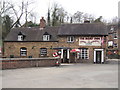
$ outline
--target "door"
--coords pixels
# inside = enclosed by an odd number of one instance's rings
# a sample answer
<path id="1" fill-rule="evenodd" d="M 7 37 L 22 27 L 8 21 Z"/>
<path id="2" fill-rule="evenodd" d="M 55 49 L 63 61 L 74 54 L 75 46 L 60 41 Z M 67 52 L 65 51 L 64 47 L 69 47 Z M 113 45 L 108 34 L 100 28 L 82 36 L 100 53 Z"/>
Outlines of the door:
<path id="1" fill-rule="evenodd" d="M 63 61 L 64 63 L 68 63 L 67 54 L 67 50 L 63 50 Z"/>
<path id="2" fill-rule="evenodd" d="M 104 63 L 104 49 L 94 49 L 94 63 Z"/>
<path id="3" fill-rule="evenodd" d="M 102 51 L 96 51 L 96 63 L 101 63 L 101 59 L 102 57 L 101 54 L 102 56 Z"/>

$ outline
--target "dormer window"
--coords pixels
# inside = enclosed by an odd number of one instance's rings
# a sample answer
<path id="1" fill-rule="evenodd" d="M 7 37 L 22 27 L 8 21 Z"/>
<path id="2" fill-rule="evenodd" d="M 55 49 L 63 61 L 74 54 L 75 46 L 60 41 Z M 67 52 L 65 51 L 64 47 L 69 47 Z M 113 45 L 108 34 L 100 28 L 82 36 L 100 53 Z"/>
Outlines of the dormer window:
<path id="1" fill-rule="evenodd" d="M 25 37 L 25 35 L 21 32 L 19 32 L 18 37 L 18 41 L 23 41 Z"/>
<path id="2" fill-rule="evenodd" d="M 49 41 L 50 40 L 50 36 L 46 31 L 43 35 L 43 41 Z"/>
<path id="3" fill-rule="evenodd" d="M 43 41 L 49 41 L 50 39 L 50 35 L 43 35 Z"/>
<path id="4" fill-rule="evenodd" d="M 22 35 L 18 35 L 18 41 L 23 41 L 23 36 Z"/>

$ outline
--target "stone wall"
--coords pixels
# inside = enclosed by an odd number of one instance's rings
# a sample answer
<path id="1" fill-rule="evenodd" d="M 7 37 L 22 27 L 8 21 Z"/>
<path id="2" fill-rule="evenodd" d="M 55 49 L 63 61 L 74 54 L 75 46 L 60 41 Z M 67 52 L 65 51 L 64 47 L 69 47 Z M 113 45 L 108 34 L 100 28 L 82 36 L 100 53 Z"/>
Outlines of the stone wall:
<path id="1" fill-rule="evenodd" d="M 43 67 L 52 66 L 56 66 L 56 61 L 60 61 L 58 62 L 61 63 L 61 60 L 57 58 L 30 58 L 32 59 L 28 58 L 15 58 L 13 59 L 9 58 L 7 59 L 3 59 L 1 63 L 0 61 L 0 64 L 2 64 L 1 67 L 2 65 L 2 69 L 11 69 L 22 68 L 37 67 Z"/>

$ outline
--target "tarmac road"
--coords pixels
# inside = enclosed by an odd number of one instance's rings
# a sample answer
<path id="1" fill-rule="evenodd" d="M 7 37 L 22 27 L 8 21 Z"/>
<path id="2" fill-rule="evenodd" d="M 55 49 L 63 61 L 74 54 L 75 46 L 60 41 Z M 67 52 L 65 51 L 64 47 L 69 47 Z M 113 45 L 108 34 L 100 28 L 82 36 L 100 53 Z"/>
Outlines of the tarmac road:
<path id="1" fill-rule="evenodd" d="M 31 68 L 13 69 L 7 70 L 3 70 L 2 75 L 2 87 L 5 88 L 118 88 L 118 64 L 63 64 L 62 66 L 58 67 L 43 67 Z"/>

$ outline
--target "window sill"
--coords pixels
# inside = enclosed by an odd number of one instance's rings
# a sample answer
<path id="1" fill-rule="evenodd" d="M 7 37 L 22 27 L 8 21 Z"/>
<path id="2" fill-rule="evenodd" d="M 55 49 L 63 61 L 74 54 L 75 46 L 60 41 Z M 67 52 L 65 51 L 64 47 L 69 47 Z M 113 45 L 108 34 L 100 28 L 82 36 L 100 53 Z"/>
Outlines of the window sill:
<path id="1" fill-rule="evenodd" d="M 75 43 L 73 42 L 66 42 L 69 43 Z"/>

